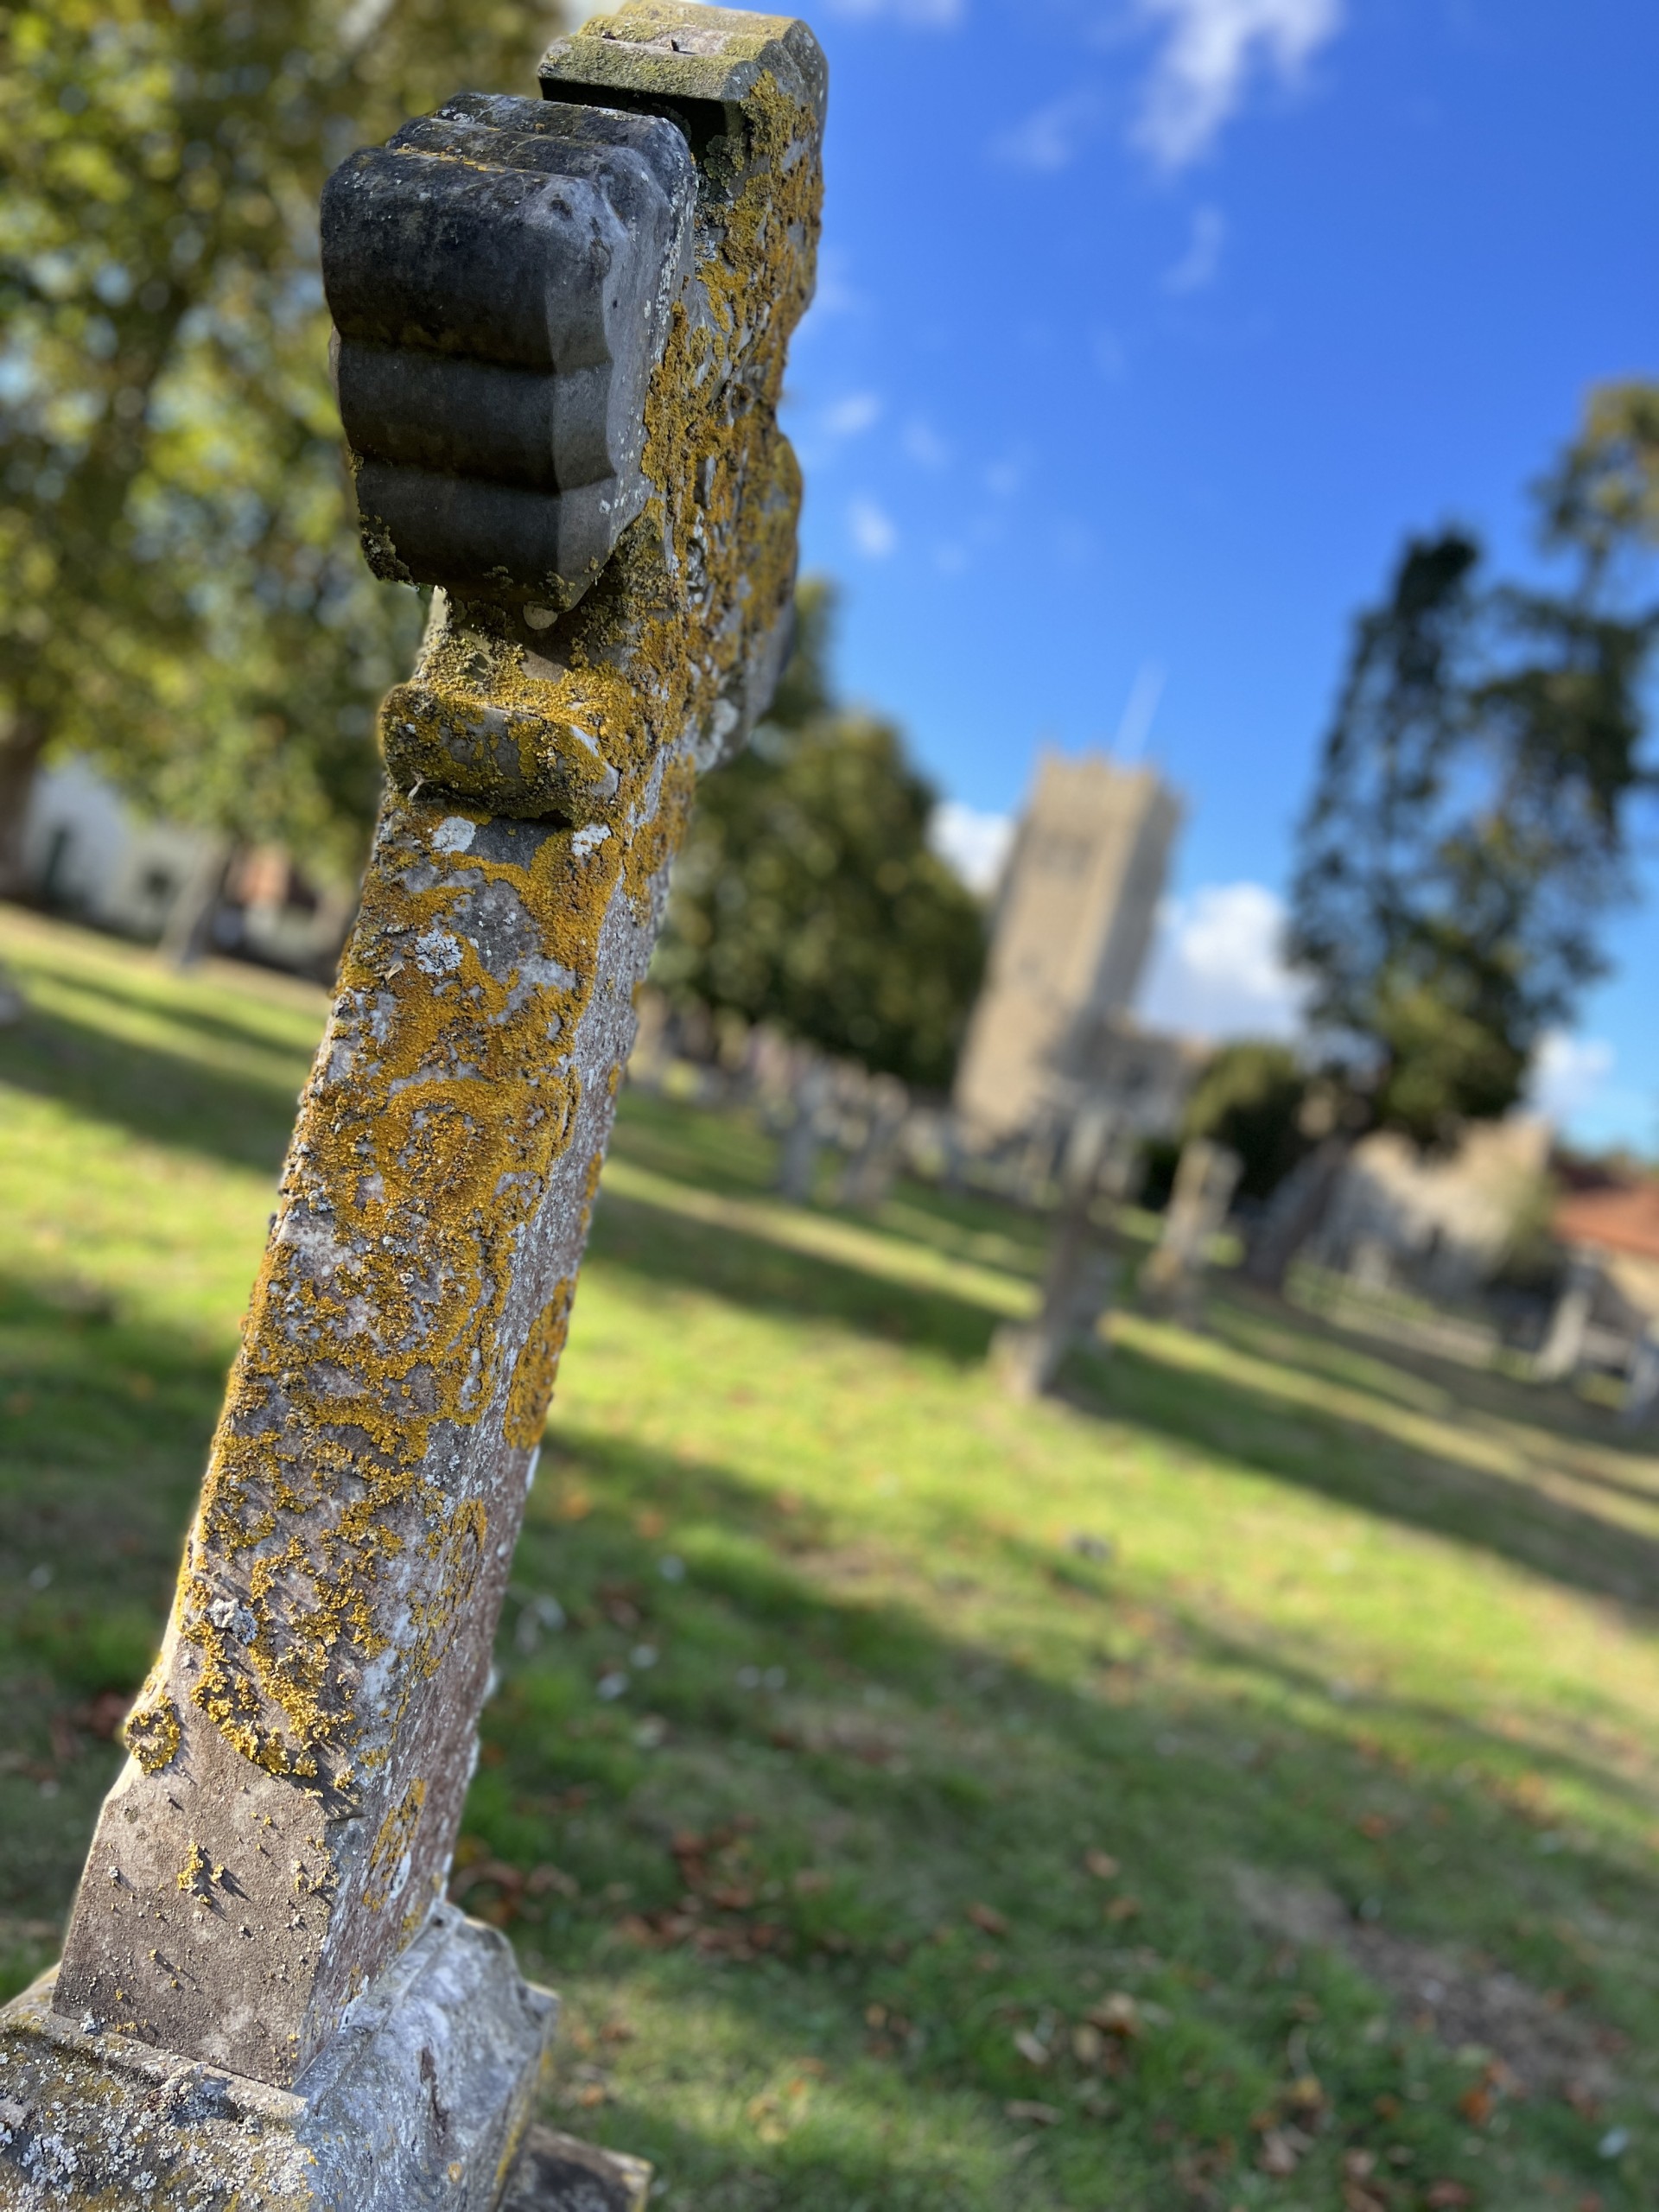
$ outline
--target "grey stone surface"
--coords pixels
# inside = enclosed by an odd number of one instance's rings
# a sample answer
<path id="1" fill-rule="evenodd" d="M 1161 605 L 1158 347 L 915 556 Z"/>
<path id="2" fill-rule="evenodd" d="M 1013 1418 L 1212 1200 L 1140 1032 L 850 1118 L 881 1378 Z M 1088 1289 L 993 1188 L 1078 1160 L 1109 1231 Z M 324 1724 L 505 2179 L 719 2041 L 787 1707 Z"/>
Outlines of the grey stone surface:
<path id="1" fill-rule="evenodd" d="M 652 2169 L 645 2161 L 601 2149 L 540 2125 L 531 2130 L 501 2206 L 501 2212 L 643 2212 L 651 2190 Z"/>
<path id="2" fill-rule="evenodd" d="M 563 609 L 583 594 L 648 495 L 640 464 L 646 386 L 687 263 L 696 175 L 683 134 L 664 118 L 499 95 L 463 94 L 340 167 L 325 188 L 321 214 L 323 276 L 336 328 L 335 374 L 368 559 L 378 575 Z"/>
<path id="3" fill-rule="evenodd" d="M 162 1649 L 126 1728 L 131 1758 L 105 1804 L 57 1973 L 4 2016 L 0 2205 L 194 2212 L 423 2212 L 429 2203 L 487 2212 L 505 2190 L 550 2019 L 496 1938 L 442 1907 L 503 1591 L 555 1381 L 623 1064 L 697 773 L 736 741 L 775 671 L 792 588 L 800 474 L 776 423 L 787 339 L 810 296 L 821 186 L 817 115 L 763 73 L 728 102 L 746 158 L 697 181 L 677 124 L 616 112 L 604 98 L 543 105 L 465 98 L 405 133 L 391 172 L 364 157 L 335 229 L 341 322 L 342 397 L 385 466 L 556 502 L 590 467 L 625 472 L 639 430 L 619 375 L 648 372 L 664 322 L 671 339 L 646 408 L 664 476 L 582 603 L 556 611 L 578 577 L 515 572 L 510 531 L 474 596 L 438 595 L 417 678 L 387 698 L 389 788 L 325 1036 L 305 1091 Z M 814 46 L 802 27 L 650 0 L 625 22 L 684 31 L 698 98 L 709 70 L 728 88 L 782 36 L 791 68 Z M 471 543 L 452 510 L 432 524 L 443 559 Z M 497 369 L 554 385 L 507 405 Z M 422 357 L 402 382 L 372 350 Z"/>
<path id="4" fill-rule="evenodd" d="M 522 1980 L 505 1937 L 442 1906 L 419 1937 L 349 2010 L 337 2036 L 289 2091 L 169 2054 L 130 2036 L 87 2029 L 52 2012 L 53 1976 L 48 1974 L 0 2015 L 0 2203 L 10 2212 L 56 2212 L 95 2202 L 159 2212 L 494 2212 L 506 2171 L 524 2137 L 556 2015 L 556 2000 Z"/>

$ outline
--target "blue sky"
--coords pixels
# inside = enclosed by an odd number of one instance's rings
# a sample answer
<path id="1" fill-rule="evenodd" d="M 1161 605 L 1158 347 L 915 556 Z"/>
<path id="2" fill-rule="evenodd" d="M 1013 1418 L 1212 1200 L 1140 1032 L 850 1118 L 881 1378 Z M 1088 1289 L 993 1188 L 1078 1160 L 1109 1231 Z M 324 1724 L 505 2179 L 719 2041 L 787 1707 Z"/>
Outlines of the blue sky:
<path id="1" fill-rule="evenodd" d="M 1453 519 L 1477 528 L 1510 571 L 1533 563 L 1524 489 L 1567 433 L 1593 379 L 1659 367 L 1654 219 L 1659 202 L 1659 10 L 1636 0 L 817 0 L 810 11 L 834 71 L 823 283 L 793 354 L 789 422 L 808 472 L 804 557 L 844 585 L 841 670 L 848 690 L 897 715 L 969 842 L 1018 805 L 1039 745 L 1145 744 L 1191 807 L 1146 1010 L 1216 1030 L 1288 1019 L 1273 950 L 1277 893 L 1355 609 L 1378 592 L 1404 533 Z M 1575 1036 L 1553 1044 L 1545 1090 L 1581 1136 L 1659 1145 L 1658 917 L 1645 906 L 1610 933 L 1618 972 L 1586 1002 Z"/>

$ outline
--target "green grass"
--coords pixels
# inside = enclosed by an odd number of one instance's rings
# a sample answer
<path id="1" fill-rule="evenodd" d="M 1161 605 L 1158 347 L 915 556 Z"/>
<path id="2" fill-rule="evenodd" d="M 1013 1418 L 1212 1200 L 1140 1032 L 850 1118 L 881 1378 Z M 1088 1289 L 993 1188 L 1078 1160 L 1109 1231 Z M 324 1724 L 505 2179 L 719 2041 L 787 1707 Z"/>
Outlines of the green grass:
<path id="1" fill-rule="evenodd" d="M 1659 1462 L 1593 1408 L 1379 1343 L 1223 1286 L 1200 1334 L 1127 1313 L 1038 1408 L 999 1398 L 982 1371 L 991 1331 L 1033 1300 L 1041 1225 L 991 1204 L 906 1188 L 871 1222 L 776 1201 L 766 1144 L 737 1122 L 628 1095 L 509 1603 L 456 1886 L 567 1999 L 555 2109 L 563 2124 L 655 2158 L 673 2212 L 1003 2212 L 1007 2206 L 1125 2212 L 1645 2207 L 1659 2199 L 1659 1885 L 1656 1885 Z M 0 1047 L 0 1967 L 10 1989 L 49 1959 L 115 1750 L 105 1735 L 157 1630 L 322 998 L 301 986 L 220 966 L 187 982 L 108 942 L 8 914 L 0 943 L 32 1006 Z"/>

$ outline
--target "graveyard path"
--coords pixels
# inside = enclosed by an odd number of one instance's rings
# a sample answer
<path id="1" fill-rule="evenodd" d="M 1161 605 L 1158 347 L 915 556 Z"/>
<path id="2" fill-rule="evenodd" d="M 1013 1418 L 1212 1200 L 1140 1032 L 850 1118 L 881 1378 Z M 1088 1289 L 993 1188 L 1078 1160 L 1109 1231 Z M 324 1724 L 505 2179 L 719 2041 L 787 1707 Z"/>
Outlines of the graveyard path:
<path id="1" fill-rule="evenodd" d="M 687 2212 L 1170 2212 L 1176 2207 L 1647 2207 L 1659 2192 L 1649 2140 L 1659 2088 L 1659 1656 L 1652 1630 L 1655 1464 L 1596 1408 L 1378 1344 L 1222 1284 L 1201 1336 L 1126 1311 L 1050 1402 L 1016 1407 L 988 1387 L 982 1357 L 999 1316 L 1028 1308 L 1041 1262 L 1041 1225 L 989 1205 L 906 1186 L 868 1223 L 775 1201 L 770 1149 L 737 1122 L 628 1096 L 505 1618 L 455 1885 L 569 2000 L 553 2107 L 565 2125 L 655 2157 Z M 275 1154 L 260 1149 L 303 1076 L 323 997 L 243 969 L 176 978 L 136 951 L 0 912 L 0 948 L 35 1000 L 0 1046 L 0 1966 L 10 1988 L 48 1960 L 116 1751 L 108 1732 L 149 1657 L 269 1210 Z"/>

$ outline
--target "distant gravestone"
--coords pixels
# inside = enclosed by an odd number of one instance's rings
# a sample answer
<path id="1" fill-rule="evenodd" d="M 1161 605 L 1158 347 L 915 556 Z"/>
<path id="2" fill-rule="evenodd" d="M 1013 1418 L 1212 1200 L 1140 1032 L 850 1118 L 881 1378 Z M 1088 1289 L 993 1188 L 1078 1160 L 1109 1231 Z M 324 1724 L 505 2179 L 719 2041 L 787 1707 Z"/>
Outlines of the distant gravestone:
<path id="1" fill-rule="evenodd" d="M 388 790 L 326 1035 L 307 1087 L 162 1652 L 126 1726 L 130 1758 L 104 1808 L 58 1967 L 0 2017 L 0 2205 L 30 2209 L 142 2205 L 159 2212 L 496 2212 L 533 2111 L 555 2001 L 522 1982 L 504 1939 L 443 1903 L 499 1611 L 556 1370 L 635 1009 L 698 773 L 740 744 L 769 698 L 789 632 L 800 482 L 776 418 L 788 337 L 811 294 L 825 69 L 804 24 L 672 0 L 636 0 L 550 49 L 538 100 L 466 93 L 342 165 L 323 200 L 323 264 L 366 557 L 379 575 L 439 586 L 417 669 L 382 709 Z M 511 2202 L 620 2209 L 640 2193 L 621 2166 L 556 2177 L 571 2160 L 541 2138 Z"/>
<path id="2" fill-rule="evenodd" d="M 1111 1300 L 1116 1262 L 1109 1235 L 1109 1216 L 1125 1198 L 1139 1166 L 1140 1147 L 1109 1109 L 1098 1106 L 1084 1109 L 1067 1135 L 1059 1164 L 1060 1191 L 1046 1267 L 1041 1306 L 1034 1323 L 1001 1325 L 994 1336 L 990 1351 L 991 1370 L 1010 1396 L 1035 1398 L 1052 1386 L 1066 1353 L 1075 1346 L 1094 1344 Z"/>
<path id="3" fill-rule="evenodd" d="M 1148 1300 L 1188 1320 L 1196 1319 L 1212 1241 L 1224 1225 L 1243 1166 L 1236 1153 L 1208 1139 L 1193 1139 L 1183 1147 L 1159 1244 L 1142 1271 L 1141 1288 Z"/>

